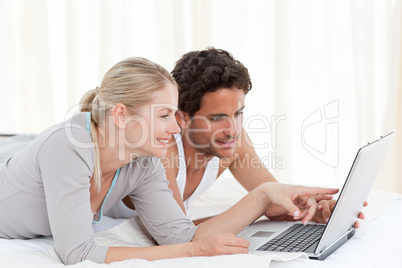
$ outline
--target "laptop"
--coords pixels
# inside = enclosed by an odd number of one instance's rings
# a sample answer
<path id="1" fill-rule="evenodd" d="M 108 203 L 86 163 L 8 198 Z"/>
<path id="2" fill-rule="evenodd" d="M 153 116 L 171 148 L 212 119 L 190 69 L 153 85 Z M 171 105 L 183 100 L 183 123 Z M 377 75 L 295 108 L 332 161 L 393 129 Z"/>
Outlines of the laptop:
<path id="1" fill-rule="evenodd" d="M 389 135 L 383 136 L 379 139 L 362 147 L 358 151 L 335 206 L 330 218 L 327 224 L 319 224 L 311 222 L 305 225 L 300 222 L 280 222 L 265 220 L 258 221 L 250 225 L 241 231 L 238 236 L 250 242 L 249 253 L 280 252 L 305 252 L 310 259 L 323 260 L 337 249 L 354 235 L 356 231 L 354 225 L 358 218 L 358 214 L 360 213 L 383 163 L 394 137 L 394 133 L 392 131 Z"/>

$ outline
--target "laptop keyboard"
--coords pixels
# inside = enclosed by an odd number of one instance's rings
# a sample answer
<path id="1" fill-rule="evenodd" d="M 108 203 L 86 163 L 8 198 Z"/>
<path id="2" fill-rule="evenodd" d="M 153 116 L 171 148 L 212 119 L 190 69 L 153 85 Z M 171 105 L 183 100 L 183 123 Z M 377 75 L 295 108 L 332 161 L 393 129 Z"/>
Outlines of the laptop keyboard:
<path id="1" fill-rule="evenodd" d="M 293 252 L 303 252 L 319 240 L 325 228 L 325 225 L 307 224 L 308 225 L 298 224 L 294 224 L 279 235 L 273 239 L 269 241 L 257 249 L 257 251 L 270 251 Z"/>

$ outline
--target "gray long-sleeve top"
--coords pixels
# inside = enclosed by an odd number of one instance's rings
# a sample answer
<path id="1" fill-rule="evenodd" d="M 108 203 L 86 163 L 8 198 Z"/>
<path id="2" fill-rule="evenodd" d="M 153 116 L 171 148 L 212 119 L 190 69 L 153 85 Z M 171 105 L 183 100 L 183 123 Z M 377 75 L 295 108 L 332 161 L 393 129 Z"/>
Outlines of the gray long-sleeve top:
<path id="1" fill-rule="evenodd" d="M 57 251 L 65 264 L 71 264 L 86 260 L 90 260 L 100 263 L 104 262 L 108 247 L 94 245 L 93 237 L 94 233 L 92 226 L 94 220 L 98 220 L 104 213 L 125 196 L 129 195 L 135 205 L 142 223 L 159 244 L 170 244 L 187 242 L 191 240 L 197 228 L 184 214 L 174 199 L 169 189 L 164 170 L 158 158 L 149 157 L 139 157 L 121 168 L 117 178 L 113 182 L 100 211 L 94 217 L 91 210 L 90 201 L 90 180 L 93 174 L 95 154 L 88 128 L 88 113 L 79 113 L 67 121 L 51 127 L 42 133 L 28 146 L 11 157 L 5 162 L 0 165 L 0 237 L 5 238 L 30 238 L 53 235 Z"/>

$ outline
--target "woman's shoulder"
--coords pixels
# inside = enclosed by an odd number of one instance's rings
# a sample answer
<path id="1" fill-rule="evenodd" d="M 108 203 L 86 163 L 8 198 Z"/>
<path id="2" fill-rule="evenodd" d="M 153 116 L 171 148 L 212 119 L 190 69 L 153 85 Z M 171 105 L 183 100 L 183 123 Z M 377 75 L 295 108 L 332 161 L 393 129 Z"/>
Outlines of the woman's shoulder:
<path id="1" fill-rule="evenodd" d="M 62 163 L 63 168 L 67 169 L 82 163 L 88 167 L 88 170 L 92 170 L 94 165 L 95 154 L 92 141 L 91 142 L 90 134 L 86 132 L 85 125 L 82 124 L 83 118 L 87 115 L 81 113 L 63 122 L 48 128 L 33 139 L 26 143 L 24 148 L 21 149 L 8 158 L 10 160 L 7 168 L 11 171 L 23 169 L 35 179 L 39 180 L 43 171 L 45 166 L 55 168 L 61 173 L 63 172 L 57 165 Z"/>
<path id="2" fill-rule="evenodd" d="M 91 140 L 89 130 L 87 124 L 87 119 L 88 113 L 79 113 L 68 119 L 63 122 L 57 124 L 50 127 L 38 135 L 38 139 L 44 141 L 50 138 L 59 138 L 61 143 L 67 141 L 73 144 L 81 142 L 85 142 L 86 143 Z"/>
<path id="3" fill-rule="evenodd" d="M 78 113 L 72 117 L 43 131 L 34 141 L 32 145 L 39 151 L 45 150 L 47 154 L 49 150 L 64 151 L 69 148 L 75 151 L 80 151 L 80 152 L 92 157 L 94 145 L 93 145 L 90 133 L 87 129 L 86 121 L 87 119 L 87 113 Z"/>

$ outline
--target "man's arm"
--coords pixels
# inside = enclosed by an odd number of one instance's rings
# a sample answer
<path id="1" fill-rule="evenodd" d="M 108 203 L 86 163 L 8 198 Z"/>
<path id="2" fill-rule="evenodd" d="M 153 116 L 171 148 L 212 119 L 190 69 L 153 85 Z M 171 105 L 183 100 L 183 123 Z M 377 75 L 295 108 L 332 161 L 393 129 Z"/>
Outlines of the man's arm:
<path id="1" fill-rule="evenodd" d="M 242 127 L 240 139 L 237 145 L 236 151 L 229 166 L 229 168 L 235 179 L 249 192 L 261 184 L 267 182 L 278 182 L 265 166 L 263 164 L 256 152 L 250 139 L 246 131 Z M 292 215 L 287 215 L 287 211 L 277 206 L 273 205 L 272 204 L 271 209 L 267 210 L 266 216 L 273 220 L 286 220 L 293 219 Z"/>
<path id="2" fill-rule="evenodd" d="M 240 141 L 238 142 L 233 162 L 230 164 L 229 168 L 236 180 L 249 192 L 259 185 L 265 182 L 278 182 L 263 164 L 256 152 L 250 139 L 243 127 L 242 131 Z M 334 199 L 329 201 L 325 200 L 330 198 L 333 196 L 328 196 L 328 198 L 324 197 L 316 197 L 317 202 L 320 202 L 320 206 L 314 218 L 318 222 L 325 223 L 325 219 L 332 213 Z M 266 215 L 268 217 L 272 220 L 291 220 L 293 219 L 292 215 L 288 215 L 286 210 L 280 207 L 273 205 L 267 210 Z"/>
<path id="3" fill-rule="evenodd" d="M 230 164 L 229 168 L 236 180 L 248 191 L 250 191 L 262 183 L 267 182 L 278 182 L 263 164 L 261 160 L 258 156 L 247 133 L 243 127 L 240 140 L 237 147 L 233 162 Z M 316 196 L 315 198 L 319 206 L 316 214 L 313 219 L 315 222 L 325 223 L 327 222 L 335 206 L 336 200 L 331 200 L 332 196 Z M 267 216 L 273 220 L 290 220 L 292 217 L 286 214 L 281 215 L 281 211 L 285 212 L 284 210 L 275 206 L 271 206 L 271 212 L 267 211 Z M 365 217 L 362 211 L 359 215 L 359 219 L 364 219 Z M 354 226 L 359 227 L 359 223 L 357 222 Z M 367 202 L 363 205 L 367 207 Z M 268 215 L 272 212 L 271 216 Z"/>
<path id="4" fill-rule="evenodd" d="M 247 133 L 243 127 L 242 131 L 239 142 L 238 142 L 233 162 L 230 164 L 229 168 L 236 180 L 248 191 L 250 191 L 262 183 L 267 182 L 278 182 L 274 177 L 263 164 L 261 160 L 258 156 L 255 150 Z"/>

